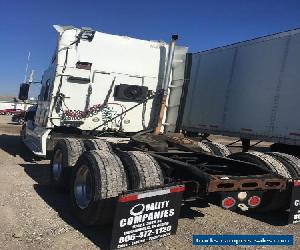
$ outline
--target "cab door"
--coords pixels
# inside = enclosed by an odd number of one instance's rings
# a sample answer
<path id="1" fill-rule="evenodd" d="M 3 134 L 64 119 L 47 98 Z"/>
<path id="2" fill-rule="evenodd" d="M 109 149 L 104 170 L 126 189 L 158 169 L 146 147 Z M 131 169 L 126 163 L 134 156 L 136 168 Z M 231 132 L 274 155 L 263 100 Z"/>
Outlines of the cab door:
<path id="1" fill-rule="evenodd" d="M 37 126 L 42 127 L 46 127 L 46 125 L 48 120 L 50 103 L 52 96 L 53 88 L 53 84 L 55 76 L 55 68 L 56 67 L 52 66 L 44 73 L 42 81 L 42 85 L 40 93 L 38 100 L 38 106 L 36 114 L 36 122 Z"/>

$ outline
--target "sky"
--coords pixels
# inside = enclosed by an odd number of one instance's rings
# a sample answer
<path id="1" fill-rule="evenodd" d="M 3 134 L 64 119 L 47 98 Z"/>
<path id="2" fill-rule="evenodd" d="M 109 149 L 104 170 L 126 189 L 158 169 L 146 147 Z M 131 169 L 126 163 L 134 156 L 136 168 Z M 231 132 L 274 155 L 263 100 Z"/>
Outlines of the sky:
<path id="1" fill-rule="evenodd" d="M 116 0 L 105 1 L 97 0 L 59 0 L 0 0 L 0 95 L 8 95 L 17 96 L 20 83 L 24 80 L 25 69 L 29 50 L 31 54 L 29 69 L 35 69 L 34 81 L 39 81 L 44 71 L 48 66 L 56 44 L 56 33 L 52 26 L 53 24 L 72 25 L 78 27 L 90 27 L 98 31 L 150 40 L 162 40 L 169 41 L 172 34 L 179 34 L 178 44 L 189 47 L 189 52 L 196 52 L 249 39 L 300 27 L 300 1 L 295 0 L 244 0 L 211 0 L 207 1 L 201 0 L 170 1 Z M 38 84 L 32 90 L 33 95 L 37 94 Z"/>

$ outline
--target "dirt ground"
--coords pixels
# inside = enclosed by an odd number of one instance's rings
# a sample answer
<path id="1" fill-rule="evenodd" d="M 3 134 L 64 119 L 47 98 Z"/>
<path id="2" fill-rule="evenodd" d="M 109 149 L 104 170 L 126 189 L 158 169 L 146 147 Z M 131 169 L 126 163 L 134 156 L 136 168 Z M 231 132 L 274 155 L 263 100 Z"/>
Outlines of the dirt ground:
<path id="1" fill-rule="evenodd" d="M 49 184 L 49 177 L 50 173 L 48 160 L 35 160 L 27 149 L 22 145 L 18 134 L 20 129 L 19 125 L 10 124 L 8 116 L 0 116 L 0 235 L 0 249 L 107 249 L 110 241 L 110 228 L 101 229 L 96 227 L 90 228 L 80 225 L 70 213 L 67 194 L 57 193 Z M 192 247 L 192 234 L 294 234 L 294 249 L 300 249 L 300 225 L 286 225 L 288 213 L 270 213 L 266 215 L 253 214 L 248 216 L 224 210 L 212 204 L 198 202 L 189 207 L 182 208 L 177 234 L 173 236 L 134 247 L 133 249 L 204 249 L 204 247 Z M 261 249 L 257 247 L 235 247 L 235 249 Z M 219 141 L 230 142 L 229 138 L 217 137 Z M 207 247 L 207 249 L 231 249 L 230 247 L 226 248 Z M 273 249 L 276 247 L 261 247 L 265 249 Z"/>

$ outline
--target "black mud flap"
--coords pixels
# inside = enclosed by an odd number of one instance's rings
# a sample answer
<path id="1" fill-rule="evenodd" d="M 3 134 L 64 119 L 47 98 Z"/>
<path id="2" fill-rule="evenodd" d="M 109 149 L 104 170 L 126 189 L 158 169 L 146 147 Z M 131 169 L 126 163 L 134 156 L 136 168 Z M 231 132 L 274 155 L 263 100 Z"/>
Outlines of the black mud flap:
<path id="1" fill-rule="evenodd" d="M 167 187 L 141 192 L 137 192 L 120 196 L 118 198 L 114 221 L 111 242 L 111 249 L 117 249 L 132 246 L 171 235 L 176 233 L 182 199 L 182 195 L 185 189 L 185 185 L 175 185 Z"/>
<path id="2" fill-rule="evenodd" d="M 291 224 L 299 223 L 300 221 L 300 180 L 294 180 L 292 186 L 292 190 L 290 208 L 289 219 L 288 223 Z"/>

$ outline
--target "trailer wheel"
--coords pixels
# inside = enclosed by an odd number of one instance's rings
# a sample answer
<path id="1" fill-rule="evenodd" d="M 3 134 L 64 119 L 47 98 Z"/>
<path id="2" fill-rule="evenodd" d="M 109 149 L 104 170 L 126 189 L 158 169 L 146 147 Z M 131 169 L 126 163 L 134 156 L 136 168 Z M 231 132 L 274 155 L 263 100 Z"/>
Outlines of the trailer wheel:
<path id="1" fill-rule="evenodd" d="M 74 138 L 65 138 L 61 139 L 57 142 L 53 152 L 50 165 L 51 171 L 51 182 L 55 187 L 59 189 L 68 190 L 69 186 L 70 177 L 72 169 L 79 157 L 82 153 L 84 151 L 84 147 L 82 141 L 78 139 Z"/>
<path id="2" fill-rule="evenodd" d="M 96 150 L 101 150 L 112 151 L 112 148 L 109 142 L 106 141 L 101 139 L 87 139 L 89 140 L 84 140 L 84 144 L 85 148 L 87 151 Z"/>
<path id="3" fill-rule="evenodd" d="M 128 176 L 131 189 L 138 189 L 158 186 L 164 184 L 164 180 L 162 172 L 160 167 L 157 161 L 149 154 L 145 152 L 137 151 L 123 151 L 120 153 L 120 157 L 123 163 Z"/>
<path id="4" fill-rule="evenodd" d="M 284 164 L 272 156 L 261 152 L 251 151 L 252 152 L 235 153 L 229 156 L 229 158 L 240 160 L 264 166 L 273 172 L 286 178 L 291 178 L 290 172 Z M 268 212 L 278 210 L 285 208 L 288 202 L 288 192 L 284 191 L 282 192 L 271 190 L 264 192 L 262 199 L 262 203 L 254 210 L 260 212 Z"/>
<path id="5" fill-rule="evenodd" d="M 291 176 L 287 167 L 278 160 L 270 155 L 261 152 L 253 151 L 248 151 L 250 152 L 236 153 L 229 155 L 229 158 L 250 162 L 258 165 L 262 165 L 266 167 L 273 172 L 286 178 L 291 178 Z"/>
<path id="6" fill-rule="evenodd" d="M 291 177 L 296 179 L 300 177 L 300 159 L 296 157 L 285 153 L 277 152 L 270 152 L 266 154 L 273 156 L 274 157 L 284 165 L 289 170 Z"/>
<path id="7" fill-rule="evenodd" d="M 116 155 L 104 150 L 97 150 L 93 151 L 86 151 L 80 156 L 72 174 L 71 183 L 71 202 L 73 211 L 76 217 L 85 225 L 103 225 L 110 224 L 114 213 L 113 204 L 113 198 L 118 196 L 122 192 L 127 191 L 127 177 L 123 166 L 117 155 Z"/>
<path id="8" fill-rule="evenodd" d="M 217 156 L 226 157 L 231 154 L 231 152 L 229 148 L 221 143 L 216 142 L 202 141 L 200 142 L 198 142 L 198 146 L 204 151 L 210 153 Z"/>

